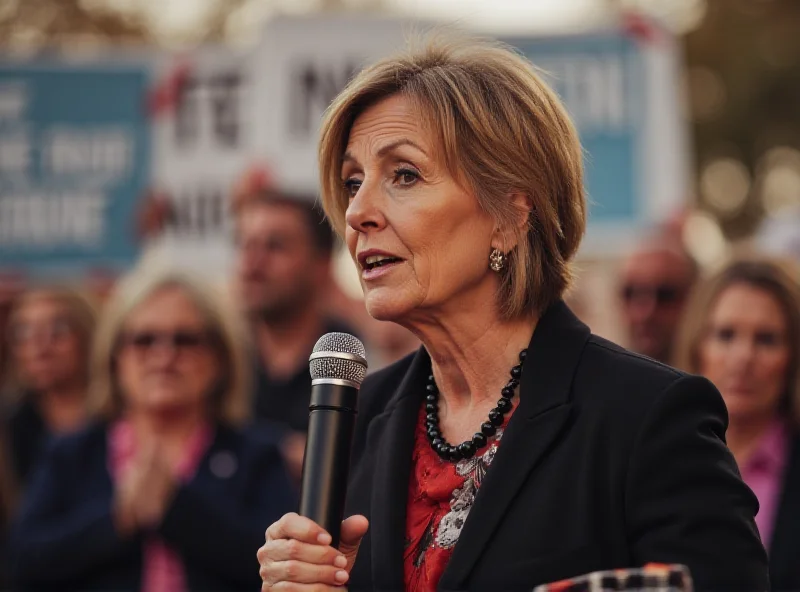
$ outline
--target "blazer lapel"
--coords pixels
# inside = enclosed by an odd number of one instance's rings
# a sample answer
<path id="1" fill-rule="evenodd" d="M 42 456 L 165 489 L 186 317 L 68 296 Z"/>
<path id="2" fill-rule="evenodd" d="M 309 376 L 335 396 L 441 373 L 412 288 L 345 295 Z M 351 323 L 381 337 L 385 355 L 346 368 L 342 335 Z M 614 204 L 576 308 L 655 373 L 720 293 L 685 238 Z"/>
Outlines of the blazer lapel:
<path id="1" fill-rule="evenodd" d="M 589 329 L 575 317 L 562 301 L 551 307 L 540 320 L 530 343 L 520 387 L 520 404 L 509 421 L 497 453 L 483 481 L 439 585 L 440 590 L 464 590 L 471 571 L 520 488 L 567 424 L 570 413 L 569 395 L 572 379 L 584 346 L 590 335 Z"/>
<path id="2" fill-rule="evenodd" d="M 411 469 L 415 430 L 419 409 L 424 396 L 427 377 L 430 367 L 428 354 L 421 348 L 416 355 L 409 369 L 386 410 L 371 422 L 366 442 L 378 442 L 375 470 L 371 495 L 371 542 L 373 590 L 402 590 L 404 586 L 403 562 L 406 530 L 406 507 Z"/>

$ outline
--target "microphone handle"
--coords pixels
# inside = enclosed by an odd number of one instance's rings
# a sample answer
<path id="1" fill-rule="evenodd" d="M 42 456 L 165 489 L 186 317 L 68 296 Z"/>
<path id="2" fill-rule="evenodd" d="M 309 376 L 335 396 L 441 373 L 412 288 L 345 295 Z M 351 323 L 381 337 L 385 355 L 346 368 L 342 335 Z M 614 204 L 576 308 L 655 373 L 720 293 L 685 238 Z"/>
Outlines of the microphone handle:
<path id="1" fill-rule="evenodd" d="M 308 432 L 303 467 L 299 514 L 313 520 L 331 535 L 333 548 L 338 548 L 344 511 L 352 444 L 356 418 L 357 388 L 338 384 L 317 384 L 312 387 Z"/>

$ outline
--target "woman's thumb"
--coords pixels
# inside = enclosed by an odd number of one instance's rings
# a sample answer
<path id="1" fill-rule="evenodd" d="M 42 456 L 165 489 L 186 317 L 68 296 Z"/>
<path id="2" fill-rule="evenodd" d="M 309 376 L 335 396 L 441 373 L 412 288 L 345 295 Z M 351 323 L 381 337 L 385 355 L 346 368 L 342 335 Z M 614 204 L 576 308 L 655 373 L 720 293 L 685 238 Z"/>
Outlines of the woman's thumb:
<path id="1" fill-rule="evenodd" d="M 346 558 L 348 562 L 347 569 L 348 572 L 352 569 L 358 550 L 359 545 L 369 526 L 368 520 L 363 515 L 354 515 L 343 521 L 340 533 L 340 541 L 339 550 Z"/>

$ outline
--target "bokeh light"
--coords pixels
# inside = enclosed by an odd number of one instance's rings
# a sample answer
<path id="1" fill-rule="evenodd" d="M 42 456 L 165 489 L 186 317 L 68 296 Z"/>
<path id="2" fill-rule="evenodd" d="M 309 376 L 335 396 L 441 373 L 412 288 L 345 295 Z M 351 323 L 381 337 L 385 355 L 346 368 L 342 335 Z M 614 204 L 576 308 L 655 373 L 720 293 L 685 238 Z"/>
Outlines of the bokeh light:
<path id="1" fill-rule="evenodd" d="M 685 223 L 683 231 L 683 239 L 687 249 L 699 264 L 703 266 L 712 266 L 722 259 L 725 255 L 727 247 L 727 242 L 720 226 L 714 217 L 705 212 L 697 211 L 689 215 Z"/>
<path id="2" fill-rule="evenodd" d="M 721 114 L 727 99 L 727 95 L 725 85 L 719 73 L 707 67 L 697 66 L 688 70 L 686 77 L 688 85 L 690 107 L 692 117 L 699 122 L 713 119 Z"/>
<path id="3" fill-rule="evenodd" d="M 700 189 L 706 204 L 712 207 L 715 211 L 724 216 L 731 216 L 739 213 L 746 203 L 751 188 L 751 179 L 748 169 L 740 160 L 732 158 L 718 158 L 705 166 L 702 170 L 700 177 Z"/>
<path id="4" fill-rule="evenodd" d="M 760 198 L 766 213 L 771 216 L 780 216 L 781 212 L 791 210 L 800 205 L 800 150 L 785 146 L 771 149 L 760 160 L 758 166 L 759 174 Z"/>

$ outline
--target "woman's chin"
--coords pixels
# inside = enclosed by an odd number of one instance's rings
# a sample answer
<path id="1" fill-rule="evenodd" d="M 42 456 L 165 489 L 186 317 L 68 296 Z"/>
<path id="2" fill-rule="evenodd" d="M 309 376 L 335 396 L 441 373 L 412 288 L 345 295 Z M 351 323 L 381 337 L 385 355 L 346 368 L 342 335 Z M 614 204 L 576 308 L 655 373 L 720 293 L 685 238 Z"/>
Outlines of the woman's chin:
<path id="1" fill-rule="evenodd" d="M 193 406 L 193 402 L 186 397 L 173 394 L 174 393 L 151 393 L 151 396 L 141 402 L 140 409 L 145 412 L 157 415 L 179 415 L 191 410 Z"/>
<path id="2" fill-rule="evenodd" d="M 365 298 L 365 304 L 367 311 L 371 317 L 379 321 L 400 322 L 403 318 L 407 316 L 411 309 L 408 304 L 396 299 L 389 299 L 367 295 Z"/>
<path id="3" fill-rule="evenodd" d="M 733 404 L 728 407 L 729 422 L 738 425 L 745 425 L 756 421 L 761 422 L 770 419 L 776 415 L 776 411 L 768 408 L 763 408 L 755 405 Z"/>

